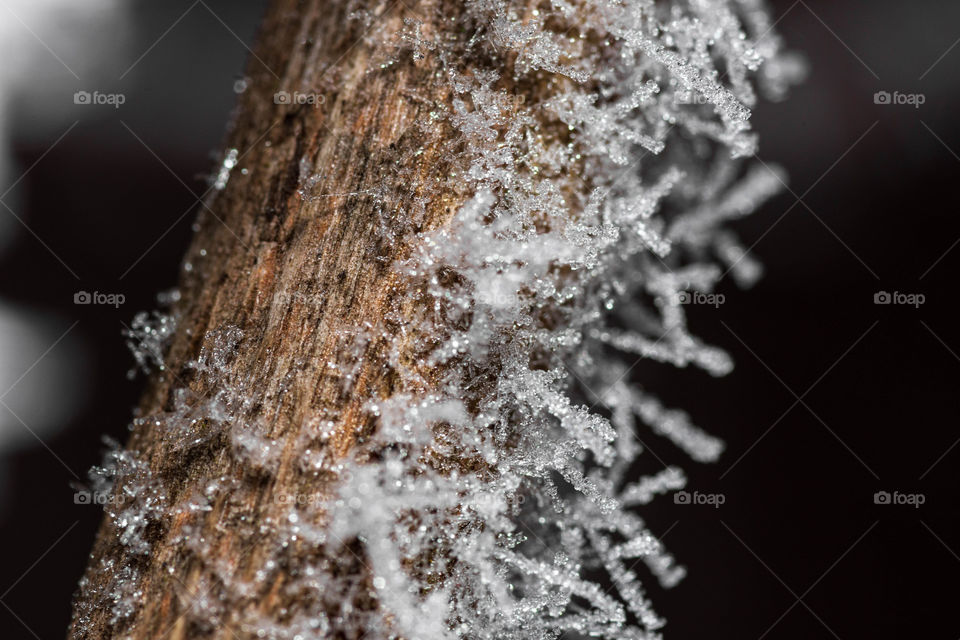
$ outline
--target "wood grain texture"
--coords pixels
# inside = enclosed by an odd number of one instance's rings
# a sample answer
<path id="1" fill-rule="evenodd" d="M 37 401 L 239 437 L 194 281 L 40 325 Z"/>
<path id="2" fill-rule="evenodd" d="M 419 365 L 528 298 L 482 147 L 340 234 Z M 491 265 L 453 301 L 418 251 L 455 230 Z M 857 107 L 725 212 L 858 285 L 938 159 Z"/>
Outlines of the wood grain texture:
<path id="1" fill-rule="evenodd" d="M 224 433 L 188 441 L 148 419 L 135 428 L 126 447 L 148 462 L 151 474 L 162 484 L 168 505 L 184 502 L 213 479 L 228 478 L 231 486 L 206 512 L 163 519 L 147 528 L 150 553 L 135 555 L 118 541 L 117 524 L 105 518 L 94 547 L 83 586 L 77 596 L 71 638 L 256 638 L 255 628 L 230 621 L 282 618 L 298 608 L 281 570 L 269 590 L 231 594 L 218 576 L 254 583 L 265 549 L 259 545 L 258 526 L 275 522 L 287 511 L 272 497 L 305 486 L 322 489 L 323 474 L 305 474 L 296 462 L 303 429 L 321 419 L 335 423 L 334 435 L 324 446 L 335 456 L 343 456 L 374 426 L 361 406 L 367 398 L 387 395 L 399 385 L 376 333 L 360 342 L 364 353 L 357 360 L 355 335 L 366 326 L 398 333 L 416 300 L 407 296 L 390 267 L 409 252 L 416 233 L 445 224 L 469 194 L 457 192 L 453 163 L 455 139 L 447 124 L 432 124 L 431 110 L 450 107 L 438 60 L 397 55 L 390 42 L 404 27 L 404 20 L 461 11 L 454 1 L 416 11 L 403 2 L 296 0 L 274 0 L 266 15 L 225 147 L 238 150 L 239 159 L 224 189 L 213 192 L 199 212 L 195 237 L 185 260 L 176 313 L 180 323 L 165 359 L 166 369 L 153 375 L 138 412 L 146 418 L 174 409 L 177 389 L 189 388 L 186 403 L 199 403 L 217 393 L 217 384 L 243 388 L 250 406 L 242 411 L 245 422 L 283 445 L 276 473 L 258 475 L 236 463 Z M 230 354 L 229 374 L 212 383 L 190 366 L 225 328 L 237 328 L 243 335 Z M 136 607 L 129 619 L 111 623 L 111 592 L 116 574 L 128 565 L 138 569 Z M 273 95 L 279 90 L 317 95 L 319 104 L 278 104 Z M 222 624 L 206 623 L 189 608 L 219 607 Z M 347 17 L 359 10 L 370 11 L 369 21 Z M 203 545 L 203 557 L 189 551 L 192 545 Z M 426 19 L 423 33 L 440 28 Z M 363 561 L 346 557 L 345 566 Z"/>

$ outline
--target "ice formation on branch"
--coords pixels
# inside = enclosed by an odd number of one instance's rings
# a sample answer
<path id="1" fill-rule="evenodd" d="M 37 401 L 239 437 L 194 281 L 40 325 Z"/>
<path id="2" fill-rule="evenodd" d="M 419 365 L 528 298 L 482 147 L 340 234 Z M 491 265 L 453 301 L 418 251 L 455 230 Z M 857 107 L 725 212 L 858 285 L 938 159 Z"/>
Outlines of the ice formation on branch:
<path id="1" fill-rule="evenodd" d="M 432 116 L 454 128 L 459 171 L 448 179 L 473 193 L 446 225 L 421 232 L 412 254 L 395 266 L 417 311 L 396 309 L 383 327 L 360 327 L 345 342 L 359 360 L 371 338 L 387 340 L 398 392 L 389 397 L 370 397 L 365 407 L 377 427 L 343 460 L 322 449 L 334 425 L 321 417 L 307 425 L 300 466 L 333 477 L 334 491 L 290 500 L 285 518 L 260 524 L 267 559 L 251 583 L 212 566 L 208 580 L 221 604 L 262 594 L 269 577 L 283 566 L 304 609 L 276 619 L 230 620 L 240 628 L 267 638 L 327 638 L 339 632 L 408 639 L 658 638 L 665 621 L 656 614 L 634 569 L 641 562 L 662 586 L 673 586 L 685 574 L 638 514 L 637 508 L 684 484 L 683 472 L 673 467 L 638 478 L 641 429 L 649 429 L 702 463 L 717 460 L 723 444 L 628 381 L 638 357 L 723 375 L 733 367 L 728 355 L 687 332 L 681 291 L 710 291 L 725 270 L 747 285 L 759 271 L 723 224 L 753 210 L 774 193 L 782 177 L 744 164 L 758 144 L 748 122 L 759 91 L 776 99 L 799 74 L 800 64 L 783 53 L 761 0 L 636 0 L 535 3 L 527 7 L 500 0 L 466 0 L 466 13 L 455 21 L 408 19 L 402 33 L 384 33 L 398 55 L 437 63 L 439 83 L 453 94 Z M 174 439 L 213 438 L 224 432 L 239 463 L 260 474 L 276 473 L 278 443 L 264 440 L 256 424 L 244 424 L 245 402 L 235 380 L 223 380 L 232 347 L 244 337 L 226 327 L 195 365 L 220 392 L 152 419 Z M 159 512 L 142 505 L 114 514 L 135 546 L 144 520 Z M 148 498 L 168 515 L 196 509 L 229 486 L 213 478 L 209 494 L 175 506 Z M 211 605 L 193 613 L 195 625 L 222 623 L 223 607 Z M 117 618 L 129 612 L 133 595 L 114 604 Z M 156 360 L 149 347 L 137 361 Z M 137 330 L 158 332 L 143 319 Z"/>

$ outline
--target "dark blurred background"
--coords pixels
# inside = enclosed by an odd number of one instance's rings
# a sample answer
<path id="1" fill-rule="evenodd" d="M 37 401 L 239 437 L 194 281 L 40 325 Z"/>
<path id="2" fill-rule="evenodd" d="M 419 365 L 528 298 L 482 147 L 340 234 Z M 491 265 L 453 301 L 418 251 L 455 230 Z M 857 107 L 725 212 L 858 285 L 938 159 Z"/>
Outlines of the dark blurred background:
<path id="1" fill-rule="evenodd" d="M 698 467 L 661 439 L 646 439 L 657 459 L 686 468 L 692 492 L 724 496 L 721 507 L 656 501 L 643 514 L 690 574 L 671 592 L 649 587 L 657 609 L 668 618 L 666 638 L 960 638 L 954 577 L 960 570 L 957 463 L 960 352 L 953 277 L 960 263 L 957 187 L 960 182 L 960 124 L 954 116 L 960 92 L 960 4 L 930 0 L 908 3 L 885 0 L 773 2 L 778 31 L 809 60 L 810 78 L 784 103 L 760 107 L 754 118 L 762 140 L 760 161 L 788 169 L 791 188 L 736 227 L 767 272 L 750 292 L 725 281 L 723 306 L 689 308 L 694 332 L 733 353 L 738 368 L 726 379 L 644 363 L 634 378 L 729 445 L 719 464 Z M 0 467 L 0 627 L 4 638 L 63 638 L 69 619 L 70 601 L 102 514 L 100 507 L 74 503 L 72 483 L 100 460 L 102 434 L 123 438 L 143 382 L 125 377 L 133 362 L 119 333 L 137 311 L 156 308 L 156 293 L 174 287 L 199 195 L 206 189 L 265 2 L 91 0 L 81 9 L 65 0 L 6 0 L 0 8 L 0 142 L 7 150 L 0 163 L 0 308 L 0 384 Z M 123 93 L 125 104 L 74 104 L 75 91 Z M 121 306 L 73 304 L 77 291 L 124 295 Z M 879 292 L 924 296 L 923 305 L 874 304 Z M 878 104 L 876 93 L 922 96 L 923 104 Z M 924 504 L 876 504 L 878 491 L 898 500 Z"/>

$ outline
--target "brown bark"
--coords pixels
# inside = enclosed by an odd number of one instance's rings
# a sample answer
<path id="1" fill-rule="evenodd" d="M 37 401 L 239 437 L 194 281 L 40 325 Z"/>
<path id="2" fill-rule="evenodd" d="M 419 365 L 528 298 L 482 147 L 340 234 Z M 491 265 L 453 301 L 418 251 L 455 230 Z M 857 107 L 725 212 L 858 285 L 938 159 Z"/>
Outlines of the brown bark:
<path id="1" fill-rule="evenodd" d="M 272 496 L 306 486 L 322 491 L 325 476 L 303 472 L 296 460 L 305 426 L 324 419 L 335 423 L 334 436 L 319 448 L 343 457 L 372 425 L 360 406 L 367 398 L 385 395 L 397 385 L 376 331 L 359 343 L 350 339 L 354 328 L 397 330 L 410 305 L 390 267 L 409 252 L 414 233 L 444 224 L 468 194 L 450 191 L 452 134 L 447 125 L 431 125 L 430 112 L 448 103 L 436 57 L 399 56 L 390 43 L 405 26 L 402 20 L 462 11 L 457 1 L 428 10 L 415 11 L 402 1 L 326 2 L 322 0 L 275 0 L 268 9 L 227 144 L 241 155 L 224 189 L 212 193 L 199 213 L 195 239 L 186 257 L 176 312 L 180 323 L 165 358 L 166 368 L 153 375 L 138 412 L 143 417 L 162 415 L 176 407 L 175 390 L 189 388 L 186 403 L 197 403 L 228 386 L 242 387 L 250 404 L 242 417 L 260 433 L 281 443 L 277 472 L 259 476 L 237 464 L 223 433 L 186 440 L 148 418 L 136 425 L 126 448 L 148 463 L 170 506 L 202 493 L 211 479 L 223 479 L 231 487 L 204 512 L 164 518 L 146 528 L 150 552 L 136 554 L 118 540 L 117 523 L 107 517 L 98 534 L 83 587 L 77 597 L 71 636 L 83 638 L 255 637 L 255 629 L 238 620 L 276 619 L 296 608 L 280 570 L 271 589 L 241 598 L 225 598 L 220 577 L 249 578 L 265 552 L 258 544 L 257 525 L 277 521 L 286 511 Z M 213 383 L 188 364 L 215 347 L 213 335 L 229 326 L 239 328 L 243 336 L 230 355 L 229 371 Z M 130 617 L 111 622 L 110 601 L 117 574 L 126 566 L 137 567 L 135 605 Z M 204 600 L 220 600 L 219 622 L 206 624 L 188 608 Z M 277 90 L 323 95 L 322 104 L 276 104 Z M 360 8 L 371 12 L 369 25 L 347 16 Z M 204 558 L 189 551 L 190 544 L 203 535 Z M 436 27 L 427 20 L 421 27 L 426 34 Z M 319 174 L 323 177 L 306 184 L 304 177 Z"/>

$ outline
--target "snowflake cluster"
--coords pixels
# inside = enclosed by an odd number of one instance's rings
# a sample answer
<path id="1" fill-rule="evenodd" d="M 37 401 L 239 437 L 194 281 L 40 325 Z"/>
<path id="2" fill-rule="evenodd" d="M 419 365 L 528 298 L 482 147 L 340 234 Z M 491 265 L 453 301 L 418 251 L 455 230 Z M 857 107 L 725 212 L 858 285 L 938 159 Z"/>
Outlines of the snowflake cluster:
<path id="1" fill-rule="evenodd" d="M 387 317 L 391 328 L 359 327 L 349 339 L 358 367 L 370 339 L 390 340 L 389 362 L 398 380 L 394 396 L 369 398 L 365 406 L 377 427 L 343 460 L 312 444 L 330 439 L 334 425 L 320 417 L 306 425 L 300 467 L 334 478 L 335 493 L 289 503 L 284 518 L 260 524 L 266 560 L 253 578 L 241 579 L 213 566 L 207 578 L 219 601 L 191 609 L 200 628 L 229 623 L 264 638 L 380 637 L 422 639 L 658 638 L 665 621 L 654 611 L 635 569 L 641 564 L 664 588 L 676 584 L 685 573 L 646 525 L 636 508 L 685 485 L 682 471 L 672 466 L 648 476 L 638 472 L 641 424 L 700 462 L 716 461 L 724 445 L 629 380 L 633 364 L 640 358 L 725 375 L 733 364 L 722 350 L 705 344 L 687 331 L 682 292 L 710 292 L 724 273 L 749 286 L 760 270 L 724 224 L 753 211 L 776 192 L 784 177 L 775 169 L 748 166 L 758 144 L 748 122 L 759 93 L 776 100 L 802 74 L 802 64 L 783 52 L 761 0 L 554 0 L 521 8 L 503 0 L 465 0 L 466 11 L 443 34 L 412 17 L 393 41 L 398 56 L 436 62 L 452 99 L 436 106 L 431 122 L 446 121 L 459 138 L 458 173 L 449 178 L 473 194 L 447 225 L 421 233 L 410 256 L 395 266 L 419 312 Z M 219 379 L 242 333 L 226 327 L 195 365 L 218 391 L 201 403 L 181 401 L 172 413 L 150 417 L 171 441 L 226 436 L 237 462 L 266 476 L 277 473 L 280 444 L 263 438 L 261 426 L 244 422 L 244 391 Z M 303 608 L 271 619 L 230 617 L 223 603 L 261 594 L 280 570 Z M 132 509 L 120 531 L 138 546 L 141 521 L 199 510 L 230 483 L 213 478 L 207 493 L 171 506 L 156 497 Z M 154 345 L 164 330 L 143 318 L 131 332 L 150 339 L 138 362 L 156 361 Z M 153 491 L 148 477 L 123 483 Z M 115 616 L 129 615 L 130 597 L 118 604 Z M 202 557 L 206 550 L 187 536 L 183 542 Z M 309 166 L 300 180 L 309 190 Z"/>

